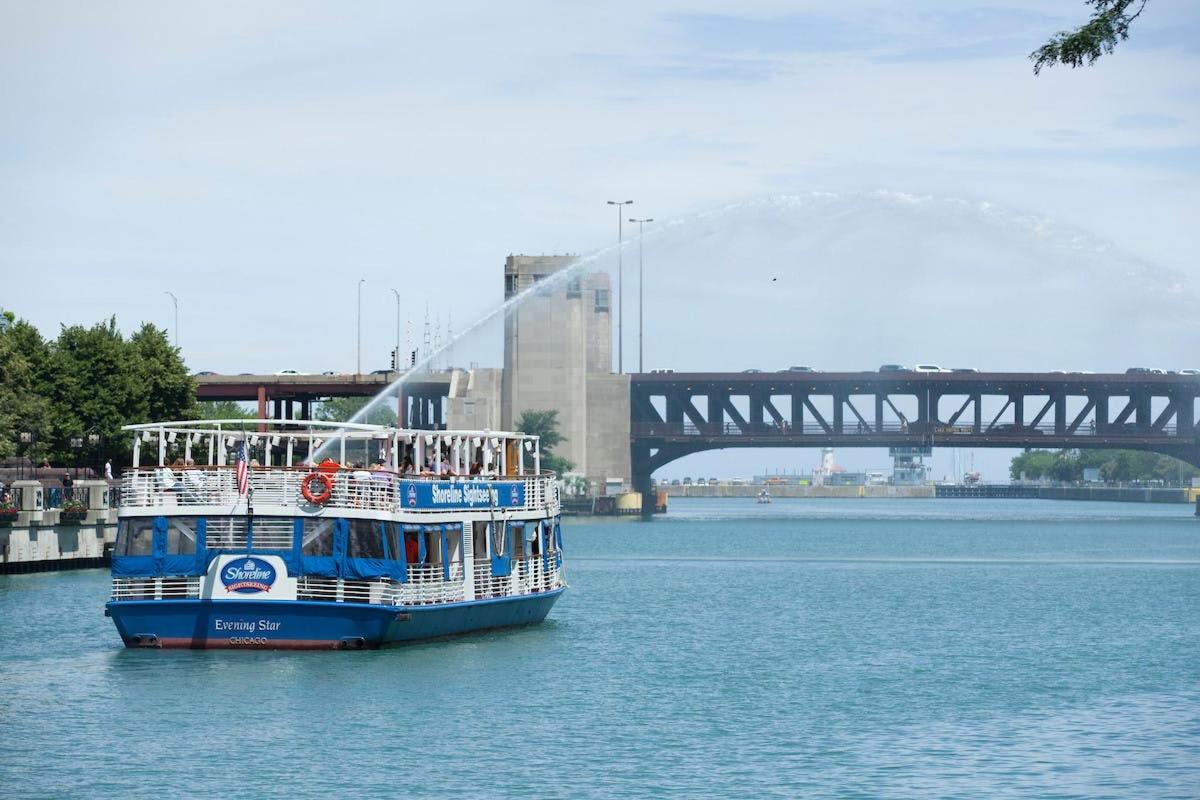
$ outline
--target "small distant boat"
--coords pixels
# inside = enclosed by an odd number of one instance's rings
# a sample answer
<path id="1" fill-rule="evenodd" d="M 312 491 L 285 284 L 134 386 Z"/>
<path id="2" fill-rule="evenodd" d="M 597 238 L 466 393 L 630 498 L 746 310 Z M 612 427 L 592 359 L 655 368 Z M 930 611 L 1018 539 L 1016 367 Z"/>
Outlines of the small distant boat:
<path id="1" fill-rule="evenodd" d="M 772 503 L 772 497 L 768 491 L 764 489 L 758 493 L 756 498 L 756 502 L 760 504 L 768 504 Z"/>

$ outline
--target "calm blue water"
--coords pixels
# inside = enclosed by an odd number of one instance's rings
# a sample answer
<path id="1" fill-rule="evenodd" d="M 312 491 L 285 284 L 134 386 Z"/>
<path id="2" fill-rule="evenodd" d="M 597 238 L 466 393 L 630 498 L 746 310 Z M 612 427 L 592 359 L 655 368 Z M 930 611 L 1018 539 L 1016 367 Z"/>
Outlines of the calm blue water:
<path id="1" fill-rule="evenodd" d="M 1187 507 L 1016 501 L 779 501 L 769 507 L 736 500 L 675 500 L 669 517 L 652 522 L 572 522 L 564 529 L 572 587 L 543 626 L 374 652 L 308 653 L 128 651 L 101 612 L 109 581 L 101 571 L 0 577 L 0 789 L 5 797 L 123 796 L 472 797 L 1198 797 L 1200 793 L 1200 527 Z"/>

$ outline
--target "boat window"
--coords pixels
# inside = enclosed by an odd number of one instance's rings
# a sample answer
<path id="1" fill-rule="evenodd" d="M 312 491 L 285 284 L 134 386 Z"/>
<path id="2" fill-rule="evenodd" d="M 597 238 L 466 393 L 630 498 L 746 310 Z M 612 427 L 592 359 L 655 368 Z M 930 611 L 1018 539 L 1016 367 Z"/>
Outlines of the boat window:
<path id="1" fill-rule="evenodd" d="M 114 547 L 115 554 L 121 556 L 127 555 L 134 556 L 150 556 L 153 551 L 153 527 L 154 519 L 150 517 L 140 518 L 124 519 L 119 522 L 117 541 Z"/>
<path id="2" fill-rule="evenodd" d="M 168 517 L 167 554 L 194 554 L 196 550 L 197 527 L 198 517 Z"/>
<path id="3" fill-rule="evenodd" d="M 384 558 L 382 534 L 379 521 L 366 519 L 349 519 L 349 535 L 347 551 L 348 556 L 354 558 L 379 559 Z"/>
<path id="4" fill-rule="evenodd" d="M 303 543 L 303 554 L 310 556 L 330 556 L 333 552 L 334 530 L 335 519 L 329 518 L 306 518 L 304 522 Z"/>
<path id="5" fill-rule="evenodd" d="M 294 530 L 294 517 L 254 517 L 252 522 L 253 530 L 252 542 L 255 550 L 289 550 L 293 548 Z"/>
<path id="6" fill-rule="evenodd" d="M 401 529 L 399 524 L 395 522 L 385 522 L 385 532 L 387 537 L 388 551 L 392 560 L 401 560 L 401 551 L 403 547 L 403 543 L 401 537 Z"/>
<path id="7" fill-rule="evenodd" d="M 236 548 L 246 547 L 247 518 L 240 516 L 232 517 L 208 517 L 206 523 L 206 545 L 209 549 Z"/>

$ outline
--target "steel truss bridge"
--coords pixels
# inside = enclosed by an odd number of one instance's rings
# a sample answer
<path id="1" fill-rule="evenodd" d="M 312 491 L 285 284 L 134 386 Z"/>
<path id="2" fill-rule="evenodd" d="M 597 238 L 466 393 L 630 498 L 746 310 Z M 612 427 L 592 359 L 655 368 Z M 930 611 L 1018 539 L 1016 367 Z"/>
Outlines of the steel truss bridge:
<path id="1" fill-rule="evenodd" d="M 942 373 L 663 373 L 631 376 L 631 470 L 635 489 L 648 492 L 653 471 L 691 452 L 732 447 L 887 447 L 1120 448 L 1165 453 L 1200 467 L 1197 419 L 1200 384 L 1199 376 L 1140 374 Z"/>

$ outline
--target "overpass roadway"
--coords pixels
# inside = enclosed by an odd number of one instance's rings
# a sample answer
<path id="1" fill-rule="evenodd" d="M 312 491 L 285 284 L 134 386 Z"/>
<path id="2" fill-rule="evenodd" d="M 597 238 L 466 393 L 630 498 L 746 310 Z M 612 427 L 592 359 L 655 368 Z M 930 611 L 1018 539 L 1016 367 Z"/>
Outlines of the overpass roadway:
<path id="1" fill-rule="evenodd" d="M 312 402 L 329 397 L 372 397 L 384 390 L 399 377 L 399 373 L 390 372 L 383 374 L 347 374 L 321 375 L 295 374 L 275 375 L 245 374 L 233 376 L 221 375 L 195 375 L 197 399 L 202 400 L 257 401 L 259 419 L 311 419 Z M 442 419 L 442 407 L 450 389 L 451 374 L 439 373 L 418 373 L 404 383 L 401 401 L 408 405 L 406 418 L 420 427 L 435 424 Z"/>

